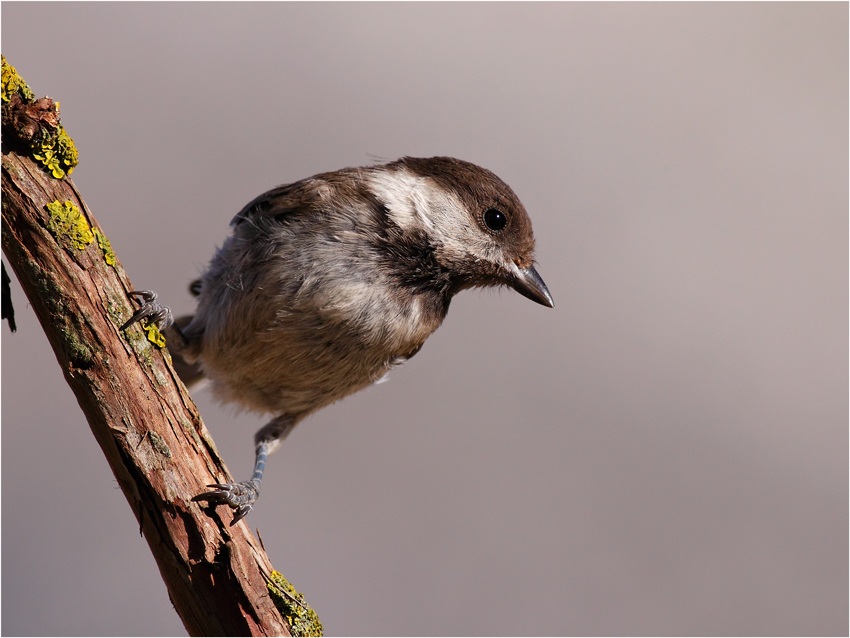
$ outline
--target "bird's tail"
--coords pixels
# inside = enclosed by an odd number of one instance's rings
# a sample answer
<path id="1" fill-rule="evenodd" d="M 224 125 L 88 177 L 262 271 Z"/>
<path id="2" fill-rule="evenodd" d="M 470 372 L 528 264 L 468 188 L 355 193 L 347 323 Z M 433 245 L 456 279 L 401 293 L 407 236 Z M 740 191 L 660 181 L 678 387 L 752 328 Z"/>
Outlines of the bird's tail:
<path id="1" fill-rule="evenodd" d="M 184 329 L 193 321 L 193 315 L 186 315 L 176 319 L 173 325 L 166 330 L 166 340 L 175 370 L 186 386 L 189 388 L 206 378 L 199 362 L 195 359 L 188 356 L 190 349 Z M 201 280 L 194 280 L 189 287 L 190 293 L 196 297 L 200 294 Z"/>
<path id="2" fill-rule="evenodd" d="M 175 371 L 187 387 L 191 387 L 205 378 L 201 365 L 197 360 L 193 361 L 183 355 L 186 351 L 184 347 L 185 339 L 181 329 L 189 325 L 193 318 L 192 314 L 176 318 L 174 325 L 166 329 L 166 341 Z"/>

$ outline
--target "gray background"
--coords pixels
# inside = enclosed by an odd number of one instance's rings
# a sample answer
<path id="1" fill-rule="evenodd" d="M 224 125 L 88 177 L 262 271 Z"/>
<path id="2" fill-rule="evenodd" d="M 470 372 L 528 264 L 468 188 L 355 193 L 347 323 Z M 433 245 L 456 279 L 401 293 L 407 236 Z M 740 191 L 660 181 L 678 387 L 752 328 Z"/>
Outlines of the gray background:
<path id="1" fill-rule="evenodd" d="M 79 146 L 81 165 L 73 176 L 137 286 L 155 288 L 179 314 L 193 307 L 185 284 L 200 273 L 240 206 L 270 187 L 321 171 L 406 155 L 449 154 L 482 164 L 506 179 L 523 199 L 536 225 L 539 267 L 558 304 L 550 311 L 509 292 L 465 292 L 421 353 L 385 383 L 326 409 L 298 428 L 270 464 L 263 497 L 248 522 L 259 529 L 271 557 L 319 611 L 329 634 L 846 634 L 848 629 L 847 458 L 848 4 L 2 4 L 2 50 L 37 92 L 61 99 L 63 121 Z M 129 510 L 16 283 L 19 333 L 2 328 L 2 629 L 4 634 L 179 634 L 183 631 Z M 263 419 L 221 407 L 200 391 L 198 405 L 233 473 L 245 478 L 251 470 L 253 434 Z"/>

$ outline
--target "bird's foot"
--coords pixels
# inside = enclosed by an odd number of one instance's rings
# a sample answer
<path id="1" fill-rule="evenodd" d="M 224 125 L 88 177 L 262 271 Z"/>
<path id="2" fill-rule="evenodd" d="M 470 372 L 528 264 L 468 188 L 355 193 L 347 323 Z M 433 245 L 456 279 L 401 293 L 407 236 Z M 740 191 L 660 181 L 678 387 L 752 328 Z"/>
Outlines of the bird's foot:
<path id="1" fill-rule="evenodd" d="M 250 512 L 259 496 L 260 482 L 252 479 L 247 481 L 232 483 L 213 484 L 206 486 L 215 489 L 198 495 L 192 498 L 193 502 L 205 501 L 212 506 L 223 504 L 227 505 L 234 510 L 234 517 L 230 525 L 233 526 Z"/>
<path id="2" fill-rule="evenodd" d="M 141 291 L 131 291 L 127 294 L 141 301 L 142 305 L 129 320 L 121 326 L 121 330 L 125 330 L 142 319 L 146 319 L 155 324 L 162 330 L 166 329 L 174 323 L 174 318 L 169 307 L 157 303 L 157 293 L 147 290 Z"/>

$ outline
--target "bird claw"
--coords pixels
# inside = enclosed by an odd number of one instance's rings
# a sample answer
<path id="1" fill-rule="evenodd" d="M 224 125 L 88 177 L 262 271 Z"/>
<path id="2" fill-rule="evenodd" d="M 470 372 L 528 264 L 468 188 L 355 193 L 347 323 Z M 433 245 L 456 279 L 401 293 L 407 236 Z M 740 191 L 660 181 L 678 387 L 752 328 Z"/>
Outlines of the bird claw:
<path id="1" fill-rule="evenodd" d="M 174 324 L 174 318 L 169 307 L 161 305 L 157 301 L 157 293 L 147 290 L 141 291 L 129 291 L 127 295 L 141 299 L 142 305 L 134 314 L 130 319 L 121 326 L 121 330 L 125 330 L 137 322 L 144 318 L 157 325 L 157 327 L 163 330 Z"/>
<path id="2" fill-rule="evenodd" d="M 212 506 L 223 504 L 227 505 L 234 510 L 234 517 L 230 525 L 233 526 L 250 512 L 259 496 L 259 481 L 250 480 L 237 483 L 223 483 L 206 485 L 214 490 L 200 494 L 192 498 L 193 502 L 205 501 Z"/>

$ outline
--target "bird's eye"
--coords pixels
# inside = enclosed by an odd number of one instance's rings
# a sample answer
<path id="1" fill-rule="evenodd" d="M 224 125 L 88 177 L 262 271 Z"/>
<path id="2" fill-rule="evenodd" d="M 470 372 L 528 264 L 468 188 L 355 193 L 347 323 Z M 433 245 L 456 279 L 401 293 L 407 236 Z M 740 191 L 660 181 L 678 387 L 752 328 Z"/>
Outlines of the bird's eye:
<path id="1" fill-rule="evenodd" d="M 483 217 L 484 222 L 491 231 L 498 232 L 504 229 L 508 220 L 506 214 L 499 210 L 494 208 L 489 208 L 484 212 Z"/>

